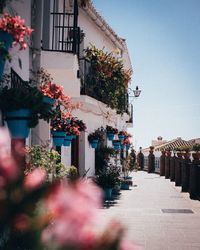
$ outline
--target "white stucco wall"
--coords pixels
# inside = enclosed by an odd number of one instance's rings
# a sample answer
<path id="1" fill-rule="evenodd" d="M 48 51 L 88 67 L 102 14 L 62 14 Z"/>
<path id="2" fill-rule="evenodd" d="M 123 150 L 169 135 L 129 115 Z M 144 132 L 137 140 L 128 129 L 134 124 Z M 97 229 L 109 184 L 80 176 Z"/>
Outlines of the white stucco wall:
<path id="1" fill-rule="evenodd" d="M 65 94 L 70 96 L 72 97 L 76 97 L 80 96 L 80 79 L 77 78 L 77 70 L 79 69 L 78 64 L 77 56 L 72 54 L 59 52 L 43 51 L 42 50 L 41 57 L 41 66 L 49 72 L 53 78 L 55 83 L 57 83 L 63 86 L 64 88 Z"/>
<path id="2" fill-rule="evenodd" d="M 118 128 L 119 130 L 126 129 L 126 122 L 127 116 L 123 116 L 117 115 L 115 111 L 110 109 L 104 104 L 98 101 L 91 97 L 82 95 L 80 98 L 73 98 L 74 101 L 78 101 L 82 103 L 82 108 L 73 111 L 73 116 L 77 117 L 85 122 L 87 128 L 86 132 L 81 135 L 80 140 L 79 148 L 80 164 L 79 166 L 81 175 L 89 169 L 87 176 L 93 176 L 95 172 L 95 150 L 91 148 L 91 147 L 88 141 L 88 135 L 96 130 L 102 126 L 105 128 L 107 124 L 108 125 Z M 112 142 L 107 140 L 106 143 L 108 146 L 112 146 Z M 109 111 L 109 116 L 108 114 Z"/>

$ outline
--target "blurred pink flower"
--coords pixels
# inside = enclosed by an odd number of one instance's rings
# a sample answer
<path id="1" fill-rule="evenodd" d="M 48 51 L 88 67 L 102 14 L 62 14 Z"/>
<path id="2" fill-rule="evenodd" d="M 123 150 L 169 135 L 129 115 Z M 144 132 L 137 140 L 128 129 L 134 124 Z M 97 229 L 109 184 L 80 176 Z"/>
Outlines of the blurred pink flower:
<path id="1" fill-rule="evenodd" d="M 16 164 L 16 163 L 11 156 L 10 141 L 11 141 L 9 135 L 8 131 L 6 129 L 0 128 L 0 176 L 1 181 L 0 185 L 3 186 L 8 182 L 15 181 L 19 173 L 19 170 Z"/>
<path id="2" fill-rule="evenodd" d="M 40 168 L 37 168 L 32 171 L 33 172 L 28 173 L 24 180 L 24 186 L 26 190 L 31 191 L 38 188 L 39 187 L 44 183 L 46 176 L 46 172 L 45 170 Z"/>
<path id="3" fill-rule="evenodd" d="M 124 240 L 123 240 L 120 245 L 120 246 L 119 250 L 137 250 L 133 244 Z"/>
<path id="4" fill-rule="evenodd" d="M 29 229 L 30 225 L 30 218 L 25 214 L 18 214 L 15 218 L 13 222 L 13 224 L 14 228 L 20 231 L 27 231 Z"/>
<path id="5" fill-rule="evenodd" d="M 46 202 L 47 210 L 53 217 L 52 224 L 45 229 L 42 234 L 42 241 L 48 245 L 55 244 L 53 243 L 63 246 L 67 246 L 71 245 L 79 247 L 83 245 L 88 246 L 93 244 L 95 240 L 95 234 L 89 229 L 93 222 L 96 217 L 98 209 L 101 205 L 101 191 L 97 186 L 90 182 L 81 181 L 71 185 L 65 182 L 58 183 L 50 193 L 47 198 Z"/>

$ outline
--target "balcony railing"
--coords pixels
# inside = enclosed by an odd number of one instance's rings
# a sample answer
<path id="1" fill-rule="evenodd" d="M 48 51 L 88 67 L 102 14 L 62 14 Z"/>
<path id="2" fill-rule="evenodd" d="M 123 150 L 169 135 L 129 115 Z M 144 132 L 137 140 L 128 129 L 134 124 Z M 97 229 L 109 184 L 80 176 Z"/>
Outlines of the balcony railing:
<path id="1" fill-rule="evenodd" d="M 109 103 L 110 101 L 107 95 L 109 93 L 103 93 L 99 90 L 101 89 L 101 91 L 104 87 L 103 83 L 99 81 L 99 82 L 94 83 L 93 78 L 93 73 L 90 61 L 84 58 L 82 58 L 79 60 L 80 68 L 79 72 L 79 76 L 81 79 L 81 89 L 80 93 L 83 95 L 87 95 L 92 97 L 99 101 L 100 101 L 108 105 L 109 107 Z M 124 88 L 124 92 L 121 96 L 120 94 L 120 104 L 123 111 L 129 114 L 128 94 L 126 88 Z"/>
<path id="2" fill-rule="evenodd" d="M 44 15 L 43 30 L 43 34 L 42 49 L 52 51 L 72 53 L 79 55 L 80 35 L 80 29 L 77 25 L 78 21 L 78 7 L 77 0 L 74 0 L 72 11 L 68 11 L 67 7 L 70 1 L 68 0 L 54 0 L 53 5 L 53 10 L 51 10 L 50 2 L 49 0 L 44 2 Z M 47 13 L 49 10 L 49 14 Z"/>
<path id="3" fill-rule="evenodd" d="M 28 83 L 28 82 L 23 80 L 11 67 L 11 88 L 20 88 Z"/>

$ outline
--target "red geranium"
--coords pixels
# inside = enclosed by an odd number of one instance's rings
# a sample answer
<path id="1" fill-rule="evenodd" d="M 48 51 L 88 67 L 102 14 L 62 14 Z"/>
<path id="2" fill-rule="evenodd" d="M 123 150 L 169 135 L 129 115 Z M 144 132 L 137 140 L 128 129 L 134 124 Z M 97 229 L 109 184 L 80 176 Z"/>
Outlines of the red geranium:
<path id="1" fill-rule="evenodd" d="M 26 39 L 30 36 L 33 30 L 34 29 L 28 28 L 30 27 L 25 26 L 25 20 L 18 16 L 13 17 L 7 13 L 4 13 L 3 17 L 1 18 L 0 19 L 0 29 L 12 35 L 13 39 L 13 45 L 15 45 L 19 44 L 20 46 L 20 50 L 26 49 L 27 47 L 27 43 Z"/>

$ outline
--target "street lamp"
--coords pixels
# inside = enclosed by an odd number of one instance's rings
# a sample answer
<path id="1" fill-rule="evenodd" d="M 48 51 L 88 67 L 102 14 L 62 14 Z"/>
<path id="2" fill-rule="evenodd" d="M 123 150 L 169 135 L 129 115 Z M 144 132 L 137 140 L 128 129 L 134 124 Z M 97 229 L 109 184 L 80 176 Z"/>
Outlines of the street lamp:
<path id="1" fill-rule="evenodd" d="M 133 90 L 129 88 L 130 92 L 129 93 L 129 97 L 133 97 L 134 98 L 135 97 L 136 98 L 140 96 L 141 91 L 137 85 L 135 89 L 136 90 Z M 133 93 L 133 96 L 130 95 Z"/>

